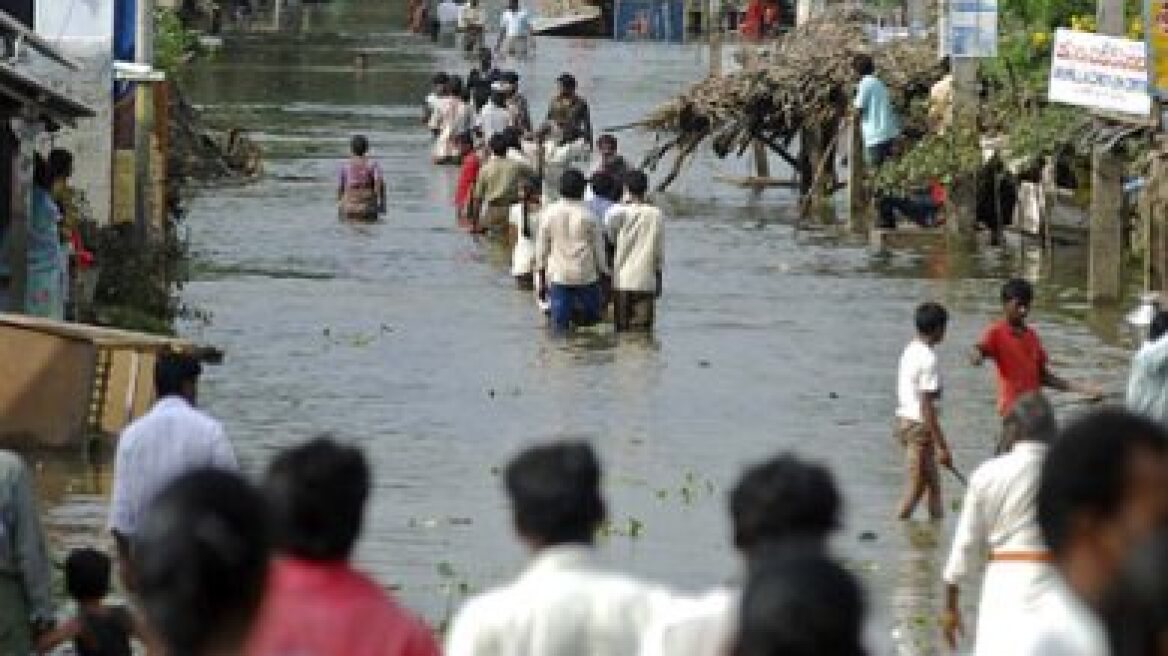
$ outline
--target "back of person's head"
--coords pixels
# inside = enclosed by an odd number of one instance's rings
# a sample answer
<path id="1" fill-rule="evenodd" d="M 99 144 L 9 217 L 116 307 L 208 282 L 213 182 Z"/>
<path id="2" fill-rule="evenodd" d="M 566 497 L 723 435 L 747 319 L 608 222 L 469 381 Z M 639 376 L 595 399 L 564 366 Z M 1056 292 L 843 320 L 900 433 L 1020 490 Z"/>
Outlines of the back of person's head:
<path id="1" fill-rule="evenodd" d="M 350 147 L 352 154 L 359 157 L 367 154 L 369 149 L 369 144 L 367 138 L 362 135 L 356 135 L 351 138 Z"/>
<path id="2" fill-rule="evenodd" d="M 1168 440 L 1163 429 L 1146 419 L 1122 410 L 1108 409 L 1089 414 L 1071 423 L 1055 440 L 1043 464 L 1037 503 L 1038 522 L 1045 542 L 1057 558 L 1063 557 L 1086 526 L 1098 532 L 1124 514 L 1133 487 L 1130 474 L 1137 456 L 1150 455 L 1163 459 L 1168 448 Z"/>
<path id="3" fill-rule="evenodd" d="M 1168 311 L 1164 310 L 1157 310 L 1154 315 L 1152 320 L 1149 325 L 1148 338 L 1153 341 L 1159 340 L 1163 336 L 1168 333 Z"/>
<path id="4" fill-rule="evenodd" d="M 875 74 L 875 64 L 873 59 L 870 55 L 861 53 L 855 56 L 852 63 L 853 69 L 857 74 L 863 76 Z"/>
<path id="5" fill-rule="evenodd" d="M 360 450 L 339 444 L 325 436 L 285 451 L 278 455 L 269 467 L 264 486 L 272 513 L 276 549 L 294 556 L 314 561 L 342 561 L 348 559 L 361 532 L 365 507 L 371 484 L 371 473 L 366 460 Z"/>
<path id="6" fill-rule="evenodd" d="M 463 79 L 457 75 L 451 75 L 445 86 L 447 89 L 450 95 L 461 98 L 464 94 L 464 86 Z"/>
<path id="7" fill-rule="evenodd" d="M 453 141 L 455 145 L 464 148 L 472 148 L 474 144 L 474 136 L 469 132 L 460 132 L 454 135 Z"/>
<path id="8" fill-rule="evenodd" d="M 737 550 L 748 554 L 757 548 L 770 544 L 792 540 L 824 541 L 839 526 L 841 499 L 831 473 L 822 466 L 805 462 L 788 453 L 747 468 L 730 494 L 730 512 L 733 525 L 733 541 Z"/>
<path id="9" fill-rule="evenodd" d="M 186 396 L 192 392 L 202 373 L 202 368 L 198 358 L 190 354 L 174 352 L 163 352 L 157 358 L 154 369 L 154 378 L 156 395 L 159 399 L 169 396 Z"/>
<path id="10" fill-rule="evenodd" d="M 638 197 L 644 197 L 648 190 L 649 182 L 647 174 L 638 169 L 629 170 L 625 175 L 624 183 L 627 189 L 630 193 Z"/>
<path id="11" fill-rule="evenodd" d="M 73 175 L 74 169 L 74 158 L 71 152 L 62 148 L 53 148 L 48 155 L 47 163 L 50 178 L 54 180 L 68 178 Z"/>
<path id="12" fill-rule="evenodd" d="M 109 595 L 110 586 L 111 560 L 106 554 L 91 548 L 84 548 L 71 551 L 66 558 L 64 568 L 65 588 L 70 597 L 77 602 L 98 601 Z"/>
<path id="13" fill-rule="evenodd" d="M 917 332 L 921 335 L 932 336 L 943 334 L 948 322 L 948 311 L 941 305 L 934 302 L 927 302 L 918 306 L 914 315 L 914 321 Z"/>
<path id="14" fill-rule="evenodd" d="M 198 656 L 211 653 L 237 653 L 250 630 L 263 595 L 270 553 L 268 511 L 262 494 L 238 474 L 216 469 L 199 469 L 181 475 L 162 490 L 150 504 L 132 548 L 138 598 L 149 624 L 163 642 L 169 656 Z"/>
<path id="15" fill-rule="evenodd" d="M 437 72 L 432 77 L 432 86 L 444 86 L 448 83 L 449 79 L 449 75 L 445 72 Z"/>
<path id="16" fill-rule="evenodd" d="M 515 71 L 509 71 L 511 70 L 502 72 L 500 76 L 500 80 L 508 84 L 513 85 L 518 85 L 520 78 L 519 74 Z"/>
<path id="17" fill-rule="evenodd" d="M 570 168 L 562 174 L 560 185 L 560 194 L 565 198 L 571 200 L 581 200 L 585 193 L 588 183 L 586 178 L 582 172 L 574 168 Z"/>
<path id="18" fill-rule="evenodd" d="M 1057 421 L 1054 410 L 1046 396 L 1039 391 L 1022 394 L 1017 398 L 1005 419 L 1005 431 L 1011 442 L 1028 441 L 1050 444 L 1056 439 L 1058 431 Z"/>
<path id="19" fill-rule="evenodd" d="M 1034 295 L 1033 286 L 1027 280 L 1020 278 L 1011 278 L 1004 283 L 1001 289 L 1000 295 L 1000 299 L 1003 304 L 1007 303 L 1011 301 L 1016 301 L 1023 305 L 1029 305 L 1033 300 Z"/>
<path id="20" fill-rule="evenodd" d="M 40 153 L 36 153 L 33 158 L 33 181 L 34 185 L 42 189 L 46 190 L 50 189 L 53 181 L 47 161 Z"/>
<path id="21" fill-rule="evenodd" d="M 752 561 L 738 614 L 738 624 L 731 656 L 864 656 L 863 637 L 866 607 L 862 588 L 852 575 L 821 552 L 809 549 L 789 549 L 771 553 Z"/>
<path id="22" fill-rule="evenodd" d="M 590 184 L 593 194 L 598 197 L 612 201 L 620 200 L 616 197 L 619 187 L 618 182 L 614 176 L 604 171 L 598 171 L 591 176 Z"/>
<path id="23" fill-rule="evenodd" d="M 479 60 L 480 64 L 483 64 L 483 68 L 489 68 L 489 67 L 493 60 L 493 54 L 492 49 L 485 47 L 479 49 Z"/>
<path id="24" fill-rule="evenodd" d="M 1100 609 L 1100 615 L 1107 631 L 1112 656 L 1151 656 L 1164 654 L 1168 639 L 1168 534 L 1163 529 L 1132 551 L 1123 563 L 1115 580 L 1104 594 Z"/>
<path id="25" fill-rule="evenodd" d="M 489 139 L 488 144 L 490 151 L 496 156 L 501 158 L 506 156 L 509 146 L 507 138 L 502 133 L 495 133 Z"/>
<path id="26" fill-rule="evenodd" d="M 506 468 L 505 485 L 512 504 L 515 527 L 520 536 L 539 547 L 573 543 L 590 543 L 606 514 L 600 488 L 601 469 L 592 447 L 585 442 L 558 442 L 529 448 L 513 459 Z"/>
<path id="27" fill-rule="evenodd" d="M 615 150 L 618 148 L 618 140 L 614 135 L 606 133 L 600 136 L 597 140 L 598 147 L 609 147 Z"/>
<path id="28" fill-rule="evenodd" d="M 521 148 L 522 130 L 513 126 L 509 126 L 502 131 L 501 133 L 507 141 L 508 148 L 517 150 Z"/>

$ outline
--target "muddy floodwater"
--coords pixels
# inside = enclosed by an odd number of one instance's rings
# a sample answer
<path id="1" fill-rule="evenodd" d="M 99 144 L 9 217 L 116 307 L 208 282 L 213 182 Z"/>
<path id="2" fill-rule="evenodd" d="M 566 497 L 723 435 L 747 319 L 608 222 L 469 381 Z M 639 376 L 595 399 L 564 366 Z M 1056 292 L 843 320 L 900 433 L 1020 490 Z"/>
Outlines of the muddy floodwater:
<path id="1" fill-rule="evenodd" d="M 875 610 L 871 639 L 880 654 L 935 654 L 940 578 L 954 517 L 939 524 L 893 521 L 892 512 L 901 484 L 901 457 L 890 436 L 896 359 L 912 332 L 911 311 L 922 299 L 942 300 L 954 314 L 948 339 L 940 348 L 946 387 L 943 418 L 958 465 L 967 472 L 987 456 L 997 431 L 991 371 L 967 367 L 964 355 L 995 310 L 1001 277 L 1017 271 L 1040 279 L 1034 319 L 1059 372 L 1121 390 L 1131 342 L 1114 311 L 1092 312 L 1085 300 L 1084 253 L 1064 249 L 1053 261 L 1023 257 L 1015 250 L 986 250 L 971 256 L 926 249 L 881 255 L 817 231 L 795 230 L 793 197 L 781 189 L 758 197 L 715 179 L 745 173 L 749 164 L 702 155 L 660 200 L 667 212 L 665 290 L 652 338 L 615 338 L 608 330 L 560 341 L 547 335 L 528 295 L 515 291 L 502 260 L 455 228 L 450 198 L 456 170 L 428 164 L 429 137 L 419 124 L 420 104 L 435 70 L 465 73 L 471 65 L 456 52 L 405 33 L 401 3 L 338 1 L 296 17 L 293 29 L 228 39 L 223 49 L 184 75 L 186 93 L 218 125 L 245 127 L 266 151 L 265 177 L 254 184 L 197 189 L 184 224 L 195 256 L 183 300 L 211 317 L 180 327 L 186 336 L 223 347 L 229 356 L 206 375 L 202 403 L 224 422 L 247 472 L 258 475 L 277 450 L 325 431 L 364 446 L 377 474 L 358 561 L 411 607 L 439 625 L 464 594 L 499 582 L 514 574 L 525 556 L 512 537 L 498 471 L 520 446 L 551 438 L 591 439 L 603 455 L 611 517 L 603 552 L 617 567 L 696 590 L 736 576 L 725 509 L 728 489 L 743 465 L 785 449 L 830 464 L 846 496 L 846 521 L 833 546 L 865 578 Z M 710 70 L 708 45 L 636 44 L 541 38 L 534 60 L 515 65 L 536 114 L 542 115 L 557 73 L 572 70 L 591 105 L 597 130 L 632 122 Z M 73 458 L 37 456 L 53 540 L 60 547 L 98 540 L 104 521 L 109 468 L 92 471 Z M 339 225 L 335 215 L 335 172 L 352 133 L 366 133 L 387 174 L 389 219 L 369 226 Z M 620 132 L 622 151 L 635 160 L 654 142 L 651 134 Z M 961 489 L 946 478 L 946 508 L 957 502 Z M 366 54 L 368 69 L 354 69 L 356 54 Z M 1059 398 L 1065 413 L 1082 408 Z"/>

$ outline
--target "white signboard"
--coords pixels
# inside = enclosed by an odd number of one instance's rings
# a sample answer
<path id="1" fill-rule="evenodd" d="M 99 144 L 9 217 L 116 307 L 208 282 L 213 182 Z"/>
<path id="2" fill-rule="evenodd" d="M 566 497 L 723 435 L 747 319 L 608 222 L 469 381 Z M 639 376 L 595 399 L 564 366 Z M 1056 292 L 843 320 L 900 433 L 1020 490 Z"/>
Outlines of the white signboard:
<path id="1" fill-rule="evenodd" d="M 1051 69 L 1049 89 L 1050 101 L 1102 110 L 1147 116 L 1151 110 L 1146 59 L 1145 42 L 1061 29 L 1056 32 Z"/>
<path id="2" fill-rule="evenodd" d="M 950 0 L 947 28 L 944 32 L 942 41 L 944 45 L 946 54 L 956 58 L 989 58 L 997 56 L 998 24 L 998 7 L 997 0 Z"/>

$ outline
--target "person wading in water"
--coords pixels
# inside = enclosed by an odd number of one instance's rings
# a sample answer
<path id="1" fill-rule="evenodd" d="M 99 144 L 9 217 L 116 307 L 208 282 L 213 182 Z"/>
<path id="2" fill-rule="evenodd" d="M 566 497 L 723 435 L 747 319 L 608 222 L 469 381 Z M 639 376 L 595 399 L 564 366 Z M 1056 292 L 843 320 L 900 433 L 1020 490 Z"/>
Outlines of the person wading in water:
<path id="1" fill-rule="evenodd" d="M 340 170 L 338 188 L 338 198 L 340 218 L 349 220 L 374 221 L 386 212 L 386 191 L 383 175 L 379 164 L 367 156 L 369 147 L 367 138 L 361 135 L 356 135 L 350 141 L 351 157 Z"/>

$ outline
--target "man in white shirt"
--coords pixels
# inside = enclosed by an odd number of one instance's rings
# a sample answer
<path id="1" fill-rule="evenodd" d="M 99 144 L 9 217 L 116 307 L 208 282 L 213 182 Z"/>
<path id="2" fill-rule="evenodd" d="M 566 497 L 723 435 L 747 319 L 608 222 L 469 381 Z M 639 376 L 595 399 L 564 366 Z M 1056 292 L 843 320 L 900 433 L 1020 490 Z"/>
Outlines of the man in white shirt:
<path id="1" fill-rule="evenodd" d="M 743 570 L 758 557 L 765 559 L 776 548 L 796 547 L 800 550 L 822 553 L 831 534 L 838 528 L 840 521 L 840 495 L 830 472 L 821 466 L 804 462 L 788 453 L 748 468 L 733 489 L 730 499 L 734 546 L 743 557 Z M 737 620 L 741 587 L 737 584 L 720 586 L 698 597 L 677 596 L 649 627 L 642 640 L 640 656 L 722 656 L 729 654 Z"/>
<path id="2" fill-rule="evenodd" d="M 644 172 L 635 169 L 626 175 L 627 202 L 612 207 L 604 219 L 614 245 L 613 272 L 614 314 L 616 331 L 652 330 L 655 314 L 655 301 L 662 293 L 662 215 L 659 209 L 647 201 L 648 179 Z"/>
<path id="3" fill-rule="evenodd" d="M 1010 451 L 981 465 L 971 475 L 944 575 L 946 586 L 946 609 L 942 617 L 942 627 L 951 649 L 956 650 L 959 635 L 964 633 L 959 607 L 960 587 L 969 584 L 984 565 L 985 573 L 978 612 L 974 655 L 979 656 L 996 656 L 1010 649 L 1016 638 L 1016 622 L 1029 618 L 1054 586 L 1057 575 L 1038 527 L 1036 503 L 1042 462 L 1057 430 L 1053 409 L 1042 394 L 1035 392 L 1020 396 L 1006 419 Z"/>
<path id="4" fill-rule="evenodd" d="M 518 0 L 509 0 L 508 9 L 501 14 L 500 23 L 500 31 L 495 50 L 496 54 L 506 57 L 526 58 L 531 47 L 533 28 L 531 17 L 527 10 L 521 8 Z"/>
<path id="5" fill-rule="evenodd" d="M 109 527 L 115 538 L 124 565 L 130 562 L 131 548 L 149 503 L 158 492 L 173 480 L 191 470 L 209 467 L 232 470 L 238 469 L 234 452 L 219 422 L 196 408 L 198 380 L 202 368 L 195 357 L 187 354 L 165 353 L 159 355 L 155 367 L 155 386 L 157 401 L 149 412 L 132 423 L 122 432 L 116 449 Z"/>
<path id="6" fill-rule="evenodd" d="M 506 106 L 506 94 L 503 83 L 495 81 L 492 85 L 492 92 L 488 103 L 480 110 L 477 118 L 476 125 L 481 134 L 484 143 L 489 143 L 493 135 L 503 133 L 507 128 L 512 127 L 512 115 Z"/>
<path id="7" fill-rule="evenodd" d="M 635 654 L 640 636 L 659 605 L 669 598 L 666 592 L 600 567 L 595 561 L 594 535 L 606 516 L 600 488 L 600 467 L 592 449 L 587 443 L 567 442 L 530 447 L 507 465 L 504 480 L 512 506 L 514 529 L 533 555 L 526 569 L 512 582 L 469 600 L 455 617 L 447 636 L 445 656 L 629 656 Z"/>
<path id="8" fill-rule="evenodd" d="M 573 324 L 582 326 L 593 325 L 601 319 L 601 300 L 600 277 L 608 273 L 604 250 L 604 241 L 599 219 L 592 214 L 582 200 L 588 183 L 580 170 L 570 169 L 561 178 L 561 199 L 545 210 L 536 243 L 536 266 L 539 271 L 539 296 L 549 301 L 551 326 L 558 332 L 566 332 Z"/>
<path id="9" fill-rule="evenodd" d="M 999 653 L 1006 656 L 1108 656 L 1109 652 L 1096 610 L 1128 554 L 1168 520 L 1168 435 L 1152 421 L 1120 410 L 1103 410 L 1077 420 L 1054 441 L 1043 464 L 1037 502 L 1038 520 L 1043 540 L 1051 551 L 1059 575 L 1052 591 L 1045 596 L 1037 611 L 1015 625 L 1013 647 Z"/>
<path id="10" fill-rule="evenodd" d="M 897 437 L 905 451 L 906 483 L 897 514 L 899 519 L 909 519 L 921 499 L 926 497 L 929 515 L 933 520 L 943 517 L 943 502 L 938 464 L 951 466 L 952 461 L 944 435 L 939 423 L 937 405 L 941 399 L 942 386 L 934 347 L 944 340 L 949 313 L 940 304 L 930 302 L 920 305 L 915 312 L 916 336 L 903 351 L 898 370 L 896 425 Z"/>

